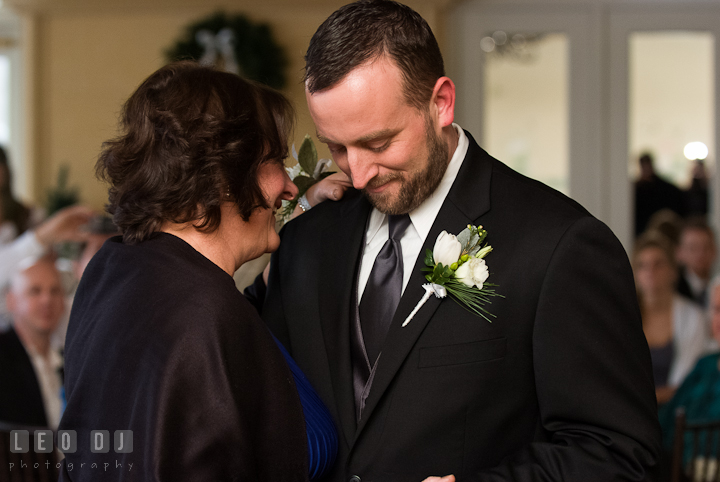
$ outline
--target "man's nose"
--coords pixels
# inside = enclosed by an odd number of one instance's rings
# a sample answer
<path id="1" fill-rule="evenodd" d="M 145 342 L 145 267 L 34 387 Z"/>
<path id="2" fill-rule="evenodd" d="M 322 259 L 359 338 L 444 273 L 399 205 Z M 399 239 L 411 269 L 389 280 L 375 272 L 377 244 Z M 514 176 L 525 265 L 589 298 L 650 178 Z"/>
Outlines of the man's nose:
<path id="1" fill-rule="evenodd" d="M 348 166 L 350 171 L 349 175 L 353 183 L 353 187 L 359 190 L 364 189 L 370 180 L 374 178 L 378 173 L 378 168 L 372 161 L 362 154 L 360 150 L 355 149 L 349 150 L 347 154 Z"/>

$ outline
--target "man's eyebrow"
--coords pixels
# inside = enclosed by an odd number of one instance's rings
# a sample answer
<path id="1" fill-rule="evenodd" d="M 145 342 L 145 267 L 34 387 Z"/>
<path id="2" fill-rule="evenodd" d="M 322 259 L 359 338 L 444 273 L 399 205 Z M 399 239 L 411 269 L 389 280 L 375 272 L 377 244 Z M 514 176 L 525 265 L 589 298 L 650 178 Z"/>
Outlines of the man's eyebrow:
<path id="1" fill-rule="evenodd" d="M 382 129 L 382 130 L 371 133 L 364 136 L 356 140 L 357 143 L 365 143 L 385 138 L 389 137 L 394 134 L 394 131 L 390 129 Z"/>
<path id="2" fill-rule="evenodd" d="M 363 144 L 369 142 L 384 138 L 389 137 L 395 134 L 394 130 L 388 129 L 383 129 L 378 131 L 367 134 L 355 140 L 353 143 Z M 335 142 L 329 139 L 316 131 L 316 135 L 319 141 L 326 144 Z"/>
<path id="3" fill-rule="evenodd" d="M 316 131 L 316 136 L 320 142 L 324 143 L 325 144 L 332 143 L 332 141 Z"/>

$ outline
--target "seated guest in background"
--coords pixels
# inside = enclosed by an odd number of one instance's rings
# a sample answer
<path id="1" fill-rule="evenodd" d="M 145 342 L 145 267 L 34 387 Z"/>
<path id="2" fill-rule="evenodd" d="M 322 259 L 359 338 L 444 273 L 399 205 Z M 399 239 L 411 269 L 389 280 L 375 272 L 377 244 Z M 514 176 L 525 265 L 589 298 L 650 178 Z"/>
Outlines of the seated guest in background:
<path id="1" fill-rule="evenodd" d="M 51 347 L 50 339 L 64 311 L 64 293 L 60 276 L 52 258 L 46 256 L 38 260 L 29 260 L 12 279 L 7 295 L 7 305 L 12 318 L 12 327 L 0 336 L 0 421 L 22 425 L 57 428 L 61 414 L 62 359 L 59 353 Z"/>
<path id="2" fill-rule="evenodd" d="M 704 357 L 699 360 L 692 371 L 686 378 L 670 402 L 659 409 L 659 416 L 665 448 L 671 451 L 674 435 L 675 413 L 678 407 L 684 407 L 688 422 L 696 422 L 712 420 L 720 420 L 720 352 L 715 352 Z M 720 344 L 720 285 L 715 285 L 710 293 L 711 326 L 714 339 Z M 691 440 L 686 440 L 686 446 L 691 447 Z"/>
<path id="3" fill-rule="evenodd" d="M 667 240 L 658 233 L 649 232 L 641 236 L 636 243 L 633 256 L 633 267 L 641 312 L 644 332 L 650 349 L 658 403 L 662 404 L 670 400 L 675 390 L 692 368 L 707 346 L 704 313 L 696 304 L 674 292 L 677 271 L 671 247 Z"/>
<path id="4" fill-rule="evenodd" d="M 647 225 L 646 231 L 653 232 L 657 232 L 663 235 L 670 243 L 672 248 L 676 249 L 679 244 L 681 231 L 684 223 L 684 219 L 672 210 L 668 209 L 662 209 L 651 216 L 651 217 Z"/>
<path id="5" fill-rule="evenodd" d="M 712 269 L 716 256 L 716 249 L 714 233 L 704 220 L 695 218 L 687 221 L 682 228 L 679 245 L 676 251 L 677 260 L 680 267 L 677 289 L 679 293 L 693 300 L 705 308 L 708 306 L 707 299 L 707 293 L 712 273 Z"/>
<path id="6" fill-rule="evenodd" d="M 88 264 L 76 293 L 67 334 L 65 366 L 67 405 L 60 428 L 77 431 L 78 440 L 89 440 L 90 430 L 133 430 L 133 454 L 93 453 L 89 444 L 79 442 L 77 452 L 65 454 L 60 480 L 95 480 L 95 471 L 81 469 L 81 464 L 131 464 L 136 480 L 177 480 L 302 481 L 321 476 L 331 465 L 337 451 L 337 437 L 329 413 L 293 362 L 284 354 L 252 306 L 235 287 L 232 275 L 244 262 L 277 249 L 280 240 L 275 230 L 275 214 L 282 202 L 298 193 L 283 167 L 292 120 L 292 107 L 280 93 L 233 75 L 189 62 L 166 65 L 144 81 L 123 107 L 121 136 L 105 143 L 97 165 L 98 174 L 110 184 L 108 209 L 123 236 L 109 239 Z M 103 474 L 104 480 L 125 480 L 125 470 Z"/>
<path id="7" fill-rule="evenodd" d="M 59 211 L 41 223 L 35 228 L 28 230 L 9 244 L 0 244 L 0 287 L 5 287 L 13 276 L 18 270 L 21 262 L 29 258 L 40 258 L 49 252 L 54 244 L 63 241 L 81 241 L 85 239 L 86 233 L 83 228 L 91 218 L 93 214 L 92 210 L 86 207 L 77 205 L 65 208 Z M 10 321 L 4 299 L 0 296 L 0 331 L 8 325 Z"/>
<path id="8" fill-rule="evenodd" d="M 85 206 L 77 205 L 62 209 L 41 223 L 35 228 L 27 231 L 21 236 L 8 244 L 0 245 L 0 286 L 5 286 L 17 270 L 18 265 L 27 258 L 40 257 L 47 253 L 53 244 L 63 241 L 84 241 L 88 235 L 83 229 L 93 216 L 93 211 Z"/>

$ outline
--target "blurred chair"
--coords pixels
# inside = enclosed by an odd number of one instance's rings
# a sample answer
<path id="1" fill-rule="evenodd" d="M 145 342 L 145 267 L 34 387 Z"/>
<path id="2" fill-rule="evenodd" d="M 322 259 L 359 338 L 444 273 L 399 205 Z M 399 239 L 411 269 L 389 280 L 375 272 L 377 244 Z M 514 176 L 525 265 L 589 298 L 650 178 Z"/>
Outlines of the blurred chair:
<path id="1" fill-rule="evenodd" d="M 32 447 L 33 434 L 35 430 L 45 429 L 41 427 L 30 427 L 0 422 L 0 482 L 57 482 L 60 473 L 56 467 L 60 460 L 56 449 L 49 453 L 35 453 Z M 31 447 L 27 453 L 11 453 L 11 430 L 26 430 L 30 432 Z"/>
<path id="2" fill-rule="evenodd" d="M 684 408 L 678 407 L 676 414 L 675 430 L 671 469 L 671 482 L 720 482 L 720 467 L 717 463 L 720 459 L 720 420 L 691 423 L 687 423 Z"/>

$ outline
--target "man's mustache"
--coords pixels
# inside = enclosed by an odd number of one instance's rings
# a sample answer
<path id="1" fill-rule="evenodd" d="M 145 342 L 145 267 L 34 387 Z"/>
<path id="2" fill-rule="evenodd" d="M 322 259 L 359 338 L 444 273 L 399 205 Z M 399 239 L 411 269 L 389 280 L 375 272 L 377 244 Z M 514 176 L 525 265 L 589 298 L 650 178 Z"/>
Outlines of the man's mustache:
<path id="1" fill-rule="evenodd" d="M 363 190 L 365 193 L 367 189 L 372 189 L 377 188 L 389 182 L 397 180 L 403 180 L 403 176 L 399 173 L 390 173 L 383 175 L 379 175 L 371 179 Z"/>

